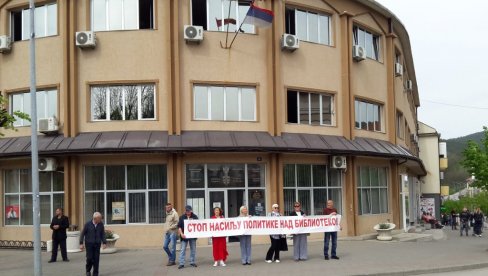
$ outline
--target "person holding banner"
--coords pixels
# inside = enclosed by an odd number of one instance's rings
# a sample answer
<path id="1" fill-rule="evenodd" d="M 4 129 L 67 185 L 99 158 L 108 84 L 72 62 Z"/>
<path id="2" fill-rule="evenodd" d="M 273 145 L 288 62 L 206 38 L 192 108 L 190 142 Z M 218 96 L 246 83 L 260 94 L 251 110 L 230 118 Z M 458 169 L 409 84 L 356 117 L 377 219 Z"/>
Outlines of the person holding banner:
<path id="1" fill-rule="evenodd" d="M 329 254 L 328 256 L 329 246 L 329 240 L 332 240 L 331 257 L 333 259 L 339 260 L 339 256 L 338 258 L 336 254 L 337 242 L 337 232 L 325 232 L 324 247 L 324 258 L 325 260 L 329 260 Z M 330 215 L 334 216 L 337 215 L 337 210 L 334 206 L 334 202 L 332 200 L 328 200 L 326 206 L 324 210 L 324 215 Z M 342 226 L 340 228 L 342 231 Z"/>
<path id="2" fill-rule="evenodd" d="M 224 236 L 222 237 L 212 237 L 212 244 L 213 250 L 214 264 L 213 266 L 215 267 L 219 265 L 224 266 L 226 266 L 225 262 L 227 258 L 228 254 L 226 244 L 226 237 Z M 214 216 L 210 217 L 213 219 L 217 219 L 224 218 L 222 209 L 219 207 L 215 207 L 214 210 Z"/>
<path id="3" fill-rule="evenodd" d="M 294 257 L 294 261 L 307 260 L 308 256 L 307 241 L 307 235 L 309 234 L 304 233 L 302 234 L 294 234 L 293 237 Z M 290 212 L 290 216 L 296 216 L 301 217 L 306 215 L 301 208 L 301 204 L 299 202 L 295 202 L 294 205 L 294 211 Z"/>
<path id="4" fill-rule="evenodd" d="M 280 260 L 281 239 L 281 235 L 270 235 L 271 243 L 271 245 L 266 255 L 266 259 L 265 262 L 267 263 L 271 263 L 273 259 L 273 254 L 274 256 L 274 261 L 279 264 Z M 276 217 L 281 215 L 279 212 L 279 205 L 277 204 L 273 204 L 272 207 L 272 212 L 267 215 L 269 216 Z"/>
<path id="5" fill-rule="evenodd" d="M 241 261 L 242 265 L 251 265 L 251 240 L 252 236 L 250 235 L 241 235 L 243 236 L 239 236 L 241 253 Z M 245 217 L 243 218 L 252 217 L 248 214 L 248 210 L 247 206 L 241 206 L 240 209 L 240 213 L 239 217 Z"/>
<path id="6" fill-rule="evenodd" d="M 179 264 L 178 269 L 184 268 L 185 263 L 186 249 L 187 245 L 190 244 L 190 265 L 193 267 L 197 267 L 195 262 L 196 252 L 196 238 L 191 238 L 187 239 L 184 233 L 184 220 L 196 220 L 199 218 L 193 213 L 191 205 L 187 205 L 185 208 L 185 213 L 179 219 L 178 225 L 179 233 L 181 237 L 181 250 L 179 260 Z"/>

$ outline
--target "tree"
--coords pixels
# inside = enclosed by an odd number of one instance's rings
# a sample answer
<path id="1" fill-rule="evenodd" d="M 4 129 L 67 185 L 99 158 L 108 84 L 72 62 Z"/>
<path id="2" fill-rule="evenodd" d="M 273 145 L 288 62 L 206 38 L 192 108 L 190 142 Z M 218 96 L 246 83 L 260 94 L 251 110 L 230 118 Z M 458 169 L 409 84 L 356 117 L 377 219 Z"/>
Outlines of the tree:
<path id="1" fill-rule="evenodd" d="M 484 131 L 484 135 L 479 144 L 471 140 L 469 140 L 466 147 L 463 152 L 463 159 L 460 164 L 472 175 L 476 178 L 475 179 L 472 185 L 476 187 L 483 188 L 484 190 L 488 190 L 488 127 L 483 127 Z"/>
<path id="2" fill-rule="evenodd" d="M 11 115 L 6 108 L 4 108 L 8 103 L 8 102 L 1 94 L 0 97 L 0 128 L 7 129 L 15 130 L 14 122 L 18 119 L 23 119 L 31 121 L 28 115 L 22 112 L 18 111 L 14 111 Z M 0 131 L 0 136 L 4 136 L 5 135 L 1 132 Z"/>

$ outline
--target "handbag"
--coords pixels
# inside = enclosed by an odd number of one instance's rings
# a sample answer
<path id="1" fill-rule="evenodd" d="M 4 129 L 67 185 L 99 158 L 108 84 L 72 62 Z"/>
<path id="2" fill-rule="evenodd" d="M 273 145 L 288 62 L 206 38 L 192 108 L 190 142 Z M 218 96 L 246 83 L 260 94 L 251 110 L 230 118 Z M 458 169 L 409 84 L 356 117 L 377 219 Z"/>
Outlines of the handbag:
<path id="1" fill-rule="evenodd" d="M 283 237 L 280 237 L 280 251 L 288 251 L 288 248 L 286 236 L 285 237 L 281 236 Z"/>

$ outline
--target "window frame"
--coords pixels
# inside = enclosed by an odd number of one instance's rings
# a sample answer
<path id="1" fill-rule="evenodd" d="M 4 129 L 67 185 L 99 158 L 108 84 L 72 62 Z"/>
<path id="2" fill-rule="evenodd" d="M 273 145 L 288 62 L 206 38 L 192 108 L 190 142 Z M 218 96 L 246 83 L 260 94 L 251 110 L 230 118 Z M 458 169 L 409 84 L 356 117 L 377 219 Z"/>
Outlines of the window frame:
<path id="1" fill-rule="evenodd" d="M 152 0 L 153 4 L 152 5 L 153 8 L 152 13 L 152 28 L 147 28 L 141 29 L 140 14 L 140 2 L 137 0 L 136 3 L 137 8 L 135 22 L 136 20 L 137 27 L 128 29 L 125 28 L 125 12 L 124 5 L 126 0 L 122 0 L 121 7 L 121 29 L 116 28 L 112 29 L 110 27 L 110 0 L 102 0 L 105 1 L 105 29 L 101 30 L 94 30 L 95 24 L 95 20 L 94 11 L 95 5 L 92 3 L 96 0 L 89 0 L 90 8 L 90 30 L 96 32 L 103 32 L 124 31 L 147 30 L 152 30 L 156 29 L 156 5 L 157 1 Z"/>
<path id="2" fill-rule="evenodd" d="M 30 100 L 30 91 L 19 91 L 15 92 L 7 93 L 8 97 L 8 106 L 9 114 L 13 115 L 14 111 L 19 111 L 27 114 L 31 114 L 31 105 L 27 106 L 27 112 L 26 107 L 24 103 L 25 101 L 24 96 L 28 95 Z M 36 98 L 38 95 L 38 93 L 43 94 L 47 100 L 50 92 L 54 92 L 56 95 L 56 103 L 54 103 L 56 112 L 57 113 L 53 116 L 57 119 L 59 119 L 59 97 L 58 88 L 48 88 L 36 90 Z M 32 122 L 18 118 L 14 115 L 16 117 L 16 121 L 13 123 L 14 127 L 30 127 L 32 124 Z M 13 104 L 14 102 L 13 97 L 17 96 L 22 95 L 21 106 L 21 110 L 14 110 Z M 43 109 L 45 116 L 49 110 L 50 104 L 46 99 Z M 49 118 L 50 116 L 39 117 L 38 115 L 38 119 Z M 39 106 L 37 107 L 37 112 L 39 112 Z M 39 105 L 39 103 L 37 100 L 37 104 Z"/>
<path id="3" fill-rule="evenodd" d="M 333 46 L 332 31 L 332 15 L 328 13 L 324 12 L 316 11 L 298 7 L 292 6 L 288 6 L 284 9 L 291 11 L 293 11 L 294 15 L 294 33 L 290 33 L 299 37 L 301 36 L 297 32 L 298 21 L 297 16 L 298 11 L 302 12 L 306 14 L 306 39 L 300 39 L 300 41 L 316 44 L 329 46 Z M 317 41 L 310 40 L 310 14 L 313 14 L 317 16 Z M 328 28 L 327 33 L 327 37 L 326 39 L 327 43 L 322 43 L 320 23 L 320 17 L 327 17 L 327 24 Z M 288 19 L 286 15 L 284 19 L 285 21 L 285 27 L 287 24 Z"/>
<path id="4" fill-rule="evenodd" d="M 397 127 L 396 133 L 397 137 L 401 139 L 405 139 L 405 132 L 404 125 L 405 127 L 404 121 L 405 121 L 403 113 L 397 110 L 396 115 L 396 129 Z"/>
<path id="5" fill-rule="evenodd" d="M 353 27 L 353 45 L 355 45 L 362 46 L 366 52 L 366 55 L 368 59 L 374 60 L 380 62 L 381 62 L 381 56 L 382 58 L 381 49 L 382 49 L 381 44 L 381 36 L 377 32 L 371 31 L 356 24 L 354 24 Z M 366 38 L 367 35 L 371 35 L 371 44 L 370 46 L 372 50 L 372 53 L 376 56 L 371 56 L 368 52 L 368 47 L 367 43 Z M 360 45 L 360 38 L 359 40 L 360 31 L 364 33 L 364 45 Z"/>
<path id="6" fill-rule="evenodd" d="M 59 35 L 59 29 L 58 31 L 59 23 L 59 14 L 58 5 L 57 1 L 52 1 L 48 2 L 35 5 L 35 9 L 42 7 L 45 7 L 44 24 L 44 30 L 46 35 L 40 36 L 36 33 L 36 38 L 54 37 Z M 29 32 L 24 38 L 24 11 L 28 11 L 31 9 L 28 7 L 24 8 L 21 8 L 9 10 L 9 21 L 10 27 L 9 27 L 11 42 L 23 41 L 27 41 L 31 38 Z M 48 15 L 48 6 L 52 6 L 56 6 L 56 10 L 55 26 L 54 34 L 49 34 L 48 28 L 49 24 Z M 14 35 L 15 33 L 13 29 L 17 27 L 13 24 L 13 14 L 11 13 L 15 13 L 20 11 L 21 23 L 20 29 L 21 35 L 21 40 L 14 40 Z M 30 23 L 27 27 L 30 32 Z M 30 18 L 30 11 L 29 13 L 28 13 Z"/>
<path id="7" fill-rule="evenodd" d="M 287 99 L 288 97 L 288 93 L 296 93 L 297 99 L 296 103 L 297 103 L 296 109 L 297 111 L 297 123 L 289 122 L 289 118 L 286 118 L 288 124 L 300 125 L 319 126 L 335 126 L 335 95 L 331 93 L 321 92 L 311 92 L 291 89 L 287 89 Z M 308 94 L 308 113 L 309 123 L 305 124 L 301 123 L 300 114 L 300 94 Z M 319 105 L 320 123 L 317 125 L 312 124 L 312 94 L 319 96 Z M 324 104 L 324 97 L 330 97 L 330 113 L 331 118 L 330 120 L 330 124 L 325 124 L 323 116 Z M 288 104 L 288 100 L 286 105 L 287 111 L 287 115 L 290 102 Z"/>
<path id="8" fill-rule="evenodd" d="M 389 194 L 390 190 L 389 169 L 387 166 L 367 166 L 361 165 L 357 167 L 357 176 L 356 187 L 358 195 L 357 203 L 358 205 L 358 215 L 362 216 L 367 215 L 382 215 L 390 213 L 390 201 Z M 372 170 L 376 170 L 378 174 L 378 182 L 381 182 L 380 175 L 380 170 L 384 170 L 385 182 L 386 186 L 380 186 L 379 184 L 375 186 L 372 185 L 372 178 L 371 174 Z M 365 212 L 362 209 L 362 190 L 370 190 L 369 201 L 369 212 Z M 374 189 L 378 191 L 378 205 L 379 213 L 373 213 L 373 202 L 371 194 Z M 369 185 L 362 185 L 363 181 L 361 173 L 363 169 L 367 169 L 369 178 Z M 382 207 L 381 196 L 381 191 L 386 189 L 386 205 Z M 382 208 L 386 208 L 383 211 Z"/>
<path id="9" fill-rule="evenodd" d="M 355 102 L 355 130 L 361 130 L 368 131 L 378 133 L 385 133 L 384 110 L 384 105 L 380 103 L 361 99 L 356 97 Z M 370 105 L 374 106 L 373 107 L 373 130 L 370 130 L 368 126 L 369 119 L 368 110 Z M 376 122 L 374 119 L 374 113 L 375 107 L 377 107 L 379 119 L 378 121 L 380 125 L 380 130 L 376 129 Z M 362 116 L 361 112 L 362 112 L 361 104 L 366 104 L 366 118 L 361 118 Z M 366 121 L 366 128 L 362 128 L 362 123 Z M 359 121 L 359 126 L 357 125 Z"/>

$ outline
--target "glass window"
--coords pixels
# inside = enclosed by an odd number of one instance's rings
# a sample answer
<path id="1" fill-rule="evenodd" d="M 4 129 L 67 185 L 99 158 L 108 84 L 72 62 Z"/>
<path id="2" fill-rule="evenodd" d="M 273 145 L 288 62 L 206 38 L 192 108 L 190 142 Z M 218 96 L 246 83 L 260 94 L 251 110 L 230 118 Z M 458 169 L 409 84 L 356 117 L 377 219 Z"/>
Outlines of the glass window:
<path id="1" fill-rule="evenodd" d="M 355 45 L 357 45 L 361 46 L 365 49 L 367 57 L 375 60 L 379 60 L 379 36 L 372 33 L 364 30 L 354 25 L 353 30 L 354 41 Z"/>
<path id="2" fill-rule="evenodd" d="M 362 166 L 358 168 L 358 178 L 357 182 L 358 190 L 358 201 L 359 213 L 360 215 L 367 214 L 379 214 L 388 212 L 388 195 L 387 172 L 387 167 L 372 167 Z"/>
<path id="3" fill-rule="evenodd" d="M 148 193 L 149 197 L 149 223 L 152 224 L 160 223 L 164 223 L 165 221 L 166 214 L 165 209 L 166 202 L 168 202 L 167 192 L 165 191 L 151 191 Z"/>
<path id="4" fill-rule="evenodd" d="M 144 165 L 129 165 L 131 166 L 127 166 L 127 188 L 131 190 L 146 189 L 146 166 Z"/>
<path id="5" fill-rule="evenodd" d="M 194 118 L 197 119 L 209 119 L 208 116 L 208 88 L 203 86 L 194 86 Z"/>
<path id="6" fill-rule="evenodd" d="M 205 209 L 205 190 L 187 190 L 186 193 L 186 204 L 192 206 L 193 212 L 195 214 L 198 216 L 204 217 L 204 214 L 206 214 Z"/>
<path id="7" fill-rule="evenodd" d="M 142 85 L 141 88 L 141 107 L 142 119 L 152 119 L 156 118 L 155 113 L 155 97 L 154 90 L 155 86 L 151 85 Z"/>
<path id="8" fill-rule="evenodd" d="M 250 7 L 250 1 L 239 1 L 205 0 L 192 0 L 192 24 L 202 26 L 205 30 L 214 31 L 235 32 L 238 25 L 241 27 L 240 31 L 244 33 L 255 33 L 254 26 L 249 24 L 245 24 L 241 25 Z"/>
<path id="9" fill-rule="evenodd" d="M 205 186 L 205 170 L 204 165 L 194 164 L 188 164 L 186 167 L 186 187 L 189 188 L 204 188 Z"/>
<path id="10" fill-rule="evenodd" d="M 106 186 L 106 190 L 125 190 L 125 167 L 123 166 L 106 166 L 106 177 L 107 181 Z"/>
<path id="11" fill-rule="evenodd" d="M 91 18 L 93 31 L 131 30 L 142 29 L 150 29 L 154 27 L 153 20 L 154 22 L 154 8 L 153 1 L 149 0 L 91 0 Z"/>
<path id="12" fill-rule="evenodd" d="M 125 119 L 128 120 L 137 120 L 139 116 L 138 113 L 138 90 L 139 90 L 137 86 L 126 86 L 124 87 L 125 107 L 124 105 L 125 111 Z"/>
<path id="13" fill-rule="evenodd" d="M 330 45 L 330 28 L 329 26 L 330 16 L 313 12 L 296 9 L 287 8 L 286 11 L 285 22 L 286 30 L 288 33 L 296 35 L 301 41 L 305 41 L 323 44 L 326 45 Z"/>
<path id="14" fill-rule="evenodd" d="M 124 18 L 124 29 L 130 30 L 139 28 L 138 24 L 139 22 L 139 18 L 138 5 L 139 0 L 125 0 L 124 3 L 124 12 L 123 10 Z"/>
<path id="15" fill-rule="evenodd" d="M 297 186 L 300 187 L 311 187 L 312 183 L 311 174 L 311 167 L 310 165 L 306 165 L 298 164 L 300 165 L 296 165 L 297 175 Z"/>
<path id="16" fill-rule="evenodd" d="M 211 100 L 211 113 L 210 118 L 213 120 L 224 120 L 224 88 L 222 87 L 212 87 L 210 96 Z"/>
<path id="17" fill-rule="evenodd" d="M 314 94 L 310 94 L 310 124 L 313 125 L 320 125 L 321 123 L 321 101 L 321 95 L 313 93 Z"/>
<path id="18" fill-rule="evenodd" d="M 57 112 L 57 90 L 47 90 L 43 91 L 36 91 L 37 107 L 37 113 L 38 119 L 46 118 L 51 117 L 58 117 Z M 31 107 L 30 92 L 25 92 L 23 93 L 17 93 L 9 95 L 10 103 L 10 114 L 13 114 L 13 112 L 18 111 L 31 115 Z M 31 126 L 31 121 L 18 119 L 14 122 L 14 126 Z"/>
<path id="19" fill-rule="evenodd" d="M 114 220 L 113 203 L 116 202 L 118 203 L 123 202 L 125 205 L 125 192 L 108 192 L 106 193 L 107 203 L 107 218 L 106 220 L 108 224 L 125 224 L 127 220 L 116 217 Z"/>
<path id="20" fill-rule="evenodd" d="M 327 45 L 331 45 L 329 35 L 330 37 L 329 18 L 328 16 L 320 15 L 319 18 L 319 33 L 320 39 L 319 43 Z"/>
<path id="21" fill-rule="evenodd" d="M 260 164 L 248 164 L 247 166 L 248 186 L 251 187 L 265 187 L 265 180 L 264 165 Z"/>
<path id="22" fill-rule="evenodd" d="M 105 0 L 92 0 L 92 30 L 95 31 L 102 31 L 107 29 L 107 1 Z"/>
<path id="23" fill-rule="evenodd" d="M 244 121 L 255 121 L 256 119 L 256 114 L 255 116 L 256 110 L 256 92 L 254 88 L 241 88 L 241 119 Z"/>
<path id="24" fill-rule="evenodd" d="M 308 40 L 307 29 L 307 13 L 303 11 L 298 10 L 297 9 L 295 13 L 296 23 L 296 27 L 295 25 L 296 30 L 296 34 L 300 40 L 306 41 Z"/>
<path id="25" fill-rule="evenodd" d="M 230 188 L 245 187 L 245 168 L 244 164 L 208 164 L 207 167 L 208 188 Z"/>
<path id="26" fill-rule="evenodd" d="M 57 35 L 57 3 L 52 3 L 50 4 L 40 5 L 35 7 L 34 11 L 35 21 L 35 33 L 37 38 Z M 27 40 L 30 38 L 30 9 L 24 9 L 20 11 L 11 11 L 12 41 Z"/>
<path id="27" fill-rule="evenodd" d="M 105 177 L 104 172 L 104 167 L 102 166 L 86 166 L 85 169 L 85 190 L 89 191 L 90 190 L 103 190 L 104 188 L 104 181 Z"/>
<path id="28" fill-rule="evenodd" d="M 318 14 L 313 13 L 309 12 L 308 15 L 308 41 L 318 43 L 319 41 L 319 18 Z"/>
<path id="29" fill-rule="evenodd" d="M 266 216 L 265 201 L 265 190 L 263 189 L 249 189 L 249 205 L 249 215 L 254 216 Z"/>
<path id="30" fill-rule="evenodd" d="M 300 124 L 317 125 L 333 125 L 333 113 L 332 109 L 333 101 L 333 96 L 325 94 L 303 92 L 299 92 L 290 90 L 287 93 L 287 111 L 288 123 L 295 123 L 300 122 Z"/>
<path id="31" fill-rule="evenodd" d="M 167 189 L 167 171 L 165 166 L 163 165 L 148 165 L 148 188 L 151 189 Z"/>
<path id="32" fill-rule="evenodd" d="M 300 114 L 299 112 L 300 119 L 300 123 L 303 124 L 310 124 L 309 116 L 310 112 L 309 99 L 309 93 L 299 93 L 299 106 Z"/>
<path id="33" fill-rule="evenodd" d="M 85 221 L 89 221 L 92 220 L 92 219 L 94 212 L 100 212 L 101 214 L 105 214 L 105 208 L 104 193 L 102 192 L 94 192 L 86 193 L 85 191 Z"/>
<path id="34" fill-rule="evenodd" d="M 370 131 L 381 132 L 382 130 L 382 122 L 381 124 L 382 118 L 381 119 L 382 111 L 382 106 L 377 104 L 360 101 L 356 99 L 355 104 L 355 127 L 358 129 L 362 129 Z"/>

